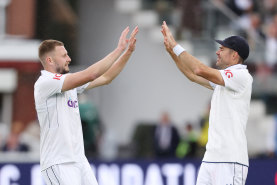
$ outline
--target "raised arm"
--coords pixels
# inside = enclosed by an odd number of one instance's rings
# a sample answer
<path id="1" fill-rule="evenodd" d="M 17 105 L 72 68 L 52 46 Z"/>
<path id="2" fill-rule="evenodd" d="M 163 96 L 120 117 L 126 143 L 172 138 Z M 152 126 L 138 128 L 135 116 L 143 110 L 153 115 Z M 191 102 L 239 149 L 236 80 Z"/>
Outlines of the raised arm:
<path id="1" fill-rule="evenodd" d="M 164 43 L 168 52 L 169 50 L 172 58 L 173 58 L 177 65 L 180 70 L 192 81 L 211 89 L 209 82 L 210 81 L 216 84 L 220 85 L 224 85 L 224 81 L 219 71 L 216 69 L 211 68 L 207 66 L 202 63 L 196 58 L 188 53 L 188 52 L 184 51 L 177 57 L 173 51 L 173 49 L 177 44 L 177 43 L 171 33 L 165 21 L 164 20 L 162 27 L 162 32 L 164 36 Z"/>
<path id="2" fill-rule="evenodd" d="M 110 69 L 101 76 L 90 83 L 88 87 L 85 89 L 89 89 L 104 85 L 109 84 L 112 80 L 116 78 L 122 70 L 131 56 L 133 52 L 135 49 L 136 42 L 136 38 L 135 37 L 138 32 L 138 27 L 136 27 L 131 34 L 129 41 L 129 45 L 128 48 L 122 56 L 112 65 Z"/>
<path id="3" fill-rule="evenodd" d="M 190 81 L 197 83 L 207 88 L 212 89 L 212 88 L 209 83 L 209 81 L 201 77 L 196 75 L 182 62 L 180 60 L 177 55 L 173 52 L 172 48 L 170 48 L 167 42 L 164 42 L 165 47 L 167 51 L 172 58 L 179 69 Z M 163 29 L 161 32 L 165 38 L 165 34 Z"/>
<path id="4" fill-rule="evenodd" d="M 66 91 L 77 87 L 87 83 L 94 80 L 106 72 L 125 50 L 127 46 L 129 41 L 126 38 L 129 31 L 129 27 L 128 27 L 123 30 L 123 31 L 120 36 L 117 48 L 109 54 L 106 57 L 94 64 L 93 64 L 84 70 L 79 72 L 73 73 L 67 75 L 63 84 L 62 91 Z"/>

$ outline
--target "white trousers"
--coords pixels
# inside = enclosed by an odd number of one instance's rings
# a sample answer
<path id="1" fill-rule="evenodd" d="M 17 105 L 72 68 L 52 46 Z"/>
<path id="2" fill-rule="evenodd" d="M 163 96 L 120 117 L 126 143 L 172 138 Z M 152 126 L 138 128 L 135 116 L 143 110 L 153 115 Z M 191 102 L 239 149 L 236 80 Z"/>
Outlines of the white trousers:
<path id="1" fill-rule="evenodd" d="M 74 162 L 69 162 L 71 163 L 65 163 L 54 165 L 42 171 L 42 175 L 47 185 L 98 185 L 98 184 L 95 177 L 90 165 L 88 162 L 82 162 L 78 163 Z"/>
<path id="2" fill-rule="evenodd" d="M 245 185 L 246 180 L 248 172 L 248 168 L 247 166 L 235 163 L 212 163 L 202 162 L 198 175 L 196 185 Z"/>

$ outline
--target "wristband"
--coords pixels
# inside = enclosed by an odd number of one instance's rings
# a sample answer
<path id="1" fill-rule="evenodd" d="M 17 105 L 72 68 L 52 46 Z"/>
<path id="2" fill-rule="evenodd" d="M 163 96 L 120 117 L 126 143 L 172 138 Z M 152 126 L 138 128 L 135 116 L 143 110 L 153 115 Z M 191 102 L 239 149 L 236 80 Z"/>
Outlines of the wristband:
<path id="1" fill-rule="evenodd" d="M 183 52 L 186 50 L 181 46 L 178 44 L 173 48 L 173 52 L 178 56 Z"/>

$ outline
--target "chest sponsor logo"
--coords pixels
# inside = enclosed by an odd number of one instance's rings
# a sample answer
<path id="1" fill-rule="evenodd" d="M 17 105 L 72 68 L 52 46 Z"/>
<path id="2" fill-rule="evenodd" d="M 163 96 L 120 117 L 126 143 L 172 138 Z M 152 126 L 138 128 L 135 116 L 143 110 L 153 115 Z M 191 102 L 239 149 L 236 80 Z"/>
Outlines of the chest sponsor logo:
<path id="1" fill-rule="evenodd" d="M 225 75 L 229 78 L 233 77 L 233 73 L 229 70 L 224 70 Z"/>
<path id="2" fill-rule="evenodd" d="M 60 79 L 62 75 L 63 74 L 55 74 L 55 77 L 54 75 L 53 79 L 57 80 L 61 80 Z"/>
<path id="3" fill-rule="evenodd" d="M 69 107 L 76 108 L 78 108 L 78 101 L 77 100 L 73 100 L 69 99 L 67 103 Z"/>

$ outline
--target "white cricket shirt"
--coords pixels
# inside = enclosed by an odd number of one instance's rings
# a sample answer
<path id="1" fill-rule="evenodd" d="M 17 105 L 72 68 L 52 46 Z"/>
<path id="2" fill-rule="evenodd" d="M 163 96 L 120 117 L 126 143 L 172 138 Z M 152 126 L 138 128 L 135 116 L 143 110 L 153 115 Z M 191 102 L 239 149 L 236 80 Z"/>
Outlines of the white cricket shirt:
<path id="1" fill-rule="evenodd" d="M 61 91 L 66 75 L 56 74 L 51 73 L 45 70 L 43 70 L 40 77 L 36 82 L 34 88 L 35 105 L 36 107 L 40 128 L 40 155 L 41 171 L 53 165 L 68 162 L 79 162 L 86 159 L 84 152 L 83 136 L 78 104 L 77 93 L 82 93 L 88 84 L 79 87 L 68 91 L 62 92 Z"/>
<path id="2" fill-rule="evenodd" d="M 238 64 L 219 71 L 221 74 L 225 83 L 225 86 L 217 85 L 211 82 L 210 83 L 214 90 L 211 102 L 211 107 L 209 121 L 208 142 L 206 146 L 206 152 L 203 159 L 203 162 L 230 162 L 239 163 L 248 166 L 249 164 L 248 158 L 247 143 L 245 131 L 249 112 L 253 78 L 249 73 L 245 65 Z"/>

